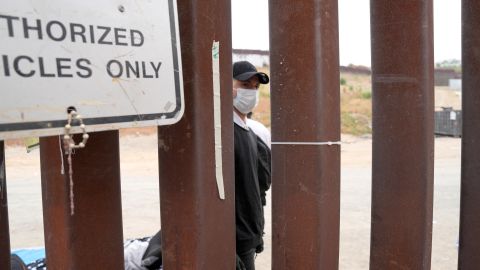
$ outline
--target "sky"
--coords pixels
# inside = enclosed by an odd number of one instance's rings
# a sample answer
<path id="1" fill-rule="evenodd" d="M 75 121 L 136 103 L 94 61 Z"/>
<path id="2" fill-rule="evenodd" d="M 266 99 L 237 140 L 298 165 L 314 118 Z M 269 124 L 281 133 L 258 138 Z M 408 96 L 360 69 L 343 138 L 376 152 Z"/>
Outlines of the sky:
<path id="1" fill-rule="evenodd" d="M 370 0 L 339 0 L 339 39 L 340 61 L 341 66 L 350 64 L 370 66 L 370 27 L 369 6 Z M 234 49 L 252 49 L 269 50 L 268 4 L 268 0 L 232 0 L 232 40 Z M 439 62 L 450 59 L 461 59 L 461 0 L 434 0 L 434 52 L 435 62 Z"/>

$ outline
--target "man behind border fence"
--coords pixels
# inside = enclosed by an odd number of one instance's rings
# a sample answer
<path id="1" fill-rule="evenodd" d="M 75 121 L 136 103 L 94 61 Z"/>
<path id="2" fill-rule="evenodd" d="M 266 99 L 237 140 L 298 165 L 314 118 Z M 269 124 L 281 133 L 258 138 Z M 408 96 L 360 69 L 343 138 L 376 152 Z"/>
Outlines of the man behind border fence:
<path id="1" fill-rule="evenodd" d="M 236 226 L 236 251 L 238 256 L 245 266 L 247 270 L 255 270 L 255 254 L 263 251 L 263 242 L 264 218 L 263 207 L 265 204 L 265 195 L 270 186 L 270 148 L 246 125 L 246 115 L 253 110 L 257 103 L 259 95 L 258 90 L 260 84 L 267 84 L 269 81 L 269 76 L 262 72 L 258 72 L 252 64 L 246 61 L 240 61 L 233 64 L 233 71 L 234 141 L 235 163 L 235 204 Z"/>

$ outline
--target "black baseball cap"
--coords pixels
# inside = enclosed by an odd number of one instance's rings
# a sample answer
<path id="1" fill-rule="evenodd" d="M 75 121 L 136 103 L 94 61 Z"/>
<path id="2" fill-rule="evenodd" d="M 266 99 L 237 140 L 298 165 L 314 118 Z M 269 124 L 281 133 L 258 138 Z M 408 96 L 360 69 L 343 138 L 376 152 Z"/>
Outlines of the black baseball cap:
<path id="1" fill-rule="evenodd" d="M 235 62 L 233 65 L 233 78 L 240 81 L 245 81 L 249 79 L 254 76 L 257 76 L 261 84 L 267 84 L 269 83 L 269 79 L 268 75 L 262 72 L 258 72 L 254 65 L 247 61 L 238 61 L 240 62 Z"/>

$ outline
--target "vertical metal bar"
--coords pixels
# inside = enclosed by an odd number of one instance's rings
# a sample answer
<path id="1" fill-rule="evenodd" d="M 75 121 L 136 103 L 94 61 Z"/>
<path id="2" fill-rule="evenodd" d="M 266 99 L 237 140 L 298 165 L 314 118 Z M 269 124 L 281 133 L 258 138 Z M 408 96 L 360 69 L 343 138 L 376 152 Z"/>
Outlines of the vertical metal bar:
<path id="1" fill-rule="evenodd" d="M 72 157 L 72 161 L 74 204 L 74 214 L 71 216 L 69 166 L 68 161 L 59 146 L 59 136 L 40 138 L 41 171 L 46 251 L 47 260 L 49 269 L 72 269 L 76 270 L 99 269 L 124 269 L 121 200 L 119 146 L 118 131 L 92 132 L 86 148 L 77 150 Z M 64 165 L 64 175 L 60 172 Z"/>
<path id="2" fill-rule="evenodd" d="M 73 253 L 71 246 L 69 216 L 69 191 L 67 173 L 68 175 L 68 163 L 65 171 L 63 163 L 67 160 L 64 158 L 63 149 L 59 147 L 61 142 L 59 137 L 47 137 L 45 138 L 40 138 L 40 154 L 41 172 L 42 194 L 43 216 L 46 253 L 47 260 L 50 268 L 59 269 L 70 269 Z M 63 174 L 60 171 L 64 170 Z"/>
<path id="3" fill-rule="evenodd" d="M 338 25 L 338 3 L 333 0 L 279 0 L 270 2 L 270 36 L 271 80 L 272 155 L 272 177 L 273 181 L 272 200 L 273 258 L 272 269 L 338 269 L 339 241 L 340 173 L 340 146 L 336 144 L 330 145 L 314 145 L 319 142 L 340 141 Z M 312 143 L 309 145 L 299 145 L 294 143 Z"/>
<path id="4" fill-rule="evenodd" d="M 433 96 L 433 25 L 432 0 L 421 1 L 371 0 L 372 66 L 373 106 L 373 166 L 370 269 L 430 269 L 433 195 L 433 155 L 434 151 L 433 120 L 434 101 Z"/>
<path id="5" fill-rule="evenodd" d="M 480 13 L 480 1 L 462 0 L 462 61 L 463 81 L 462 106 L 463 110 L 462 153 L 461 180 L 461 200 L 460 223 L 460 244 L 458 265 L 458 269 L 478 269 L 480 262 L 480 162 L 478 155 L 480 151 L 480 94 L 478 87 L 480 84 Z"/>
<path id="6" fill-rule="evenodd" d="M 232 92 L 232 73 L 230 1 L 205 1 L 200 4 L 195 0 L 181 0 L 178 4 L 185 98 L 185 113 L 181 121 L 175 125 L 158 128 L 159 150 L 159 166 L 162 232 L 164 251 L 164 267 L 169 270 L 182 269 L 207 269 L 216 270 L 235 269 L 235 226 L 234 203 Z M 220 42 L 220 73 L 223 156 L 223 173 L 225 185 L 225 200 L 220 200 L 215 178 L 214 114 L 212 76 L 212 44 L 214 40 Z"/>
<path id="7" fill-rule="evenodd" d="M 10 269 L 10 245 L 9 230 L 8 207 L 7 194 L 6 179 L 5 154 L 4 141 L 0 141 L 0 265 L 6 269 Z"/>

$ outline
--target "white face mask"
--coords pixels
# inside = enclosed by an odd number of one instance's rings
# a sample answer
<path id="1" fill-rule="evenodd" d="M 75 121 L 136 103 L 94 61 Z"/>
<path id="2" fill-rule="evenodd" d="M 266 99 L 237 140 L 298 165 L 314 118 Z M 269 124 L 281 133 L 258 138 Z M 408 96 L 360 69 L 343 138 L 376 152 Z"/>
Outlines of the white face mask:
<path id="1" fill-rule="evenodd" d="M 233 104 L 236 109 L 243 114 L 247 114 L 253 110 L 258 103 L 259 97 L 259 92 L 258 90 L 250 89 L 246 89 L 238 88 L 237 90 L 237 94 L 233 101 Z"/>

